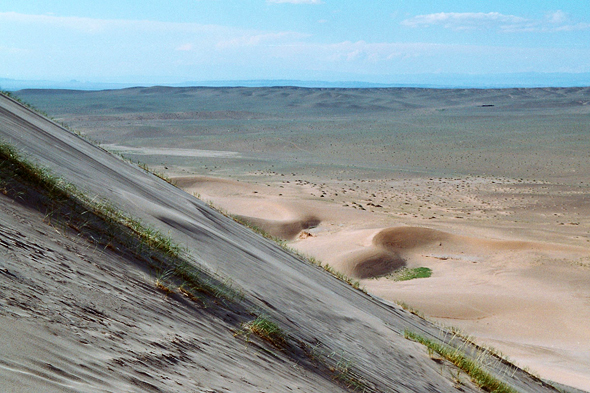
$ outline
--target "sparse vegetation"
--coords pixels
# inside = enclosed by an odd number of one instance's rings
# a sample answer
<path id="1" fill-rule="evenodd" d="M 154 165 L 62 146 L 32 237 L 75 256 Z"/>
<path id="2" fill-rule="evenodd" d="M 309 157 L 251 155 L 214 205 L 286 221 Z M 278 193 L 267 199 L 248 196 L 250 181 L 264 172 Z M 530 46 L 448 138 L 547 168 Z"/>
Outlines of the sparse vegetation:
<path id="1" fill-rule="evenodd" d="M 264 315 L 258 315 L 255 319 L 245 324 L 244 328 L 248 331 L 258 336 L 271 344 L 277 348 L 281 349 L 285 347 L 287 343 L 287 336 L 279 326 L 274 322 L 270 320 L 268 316 Z"/>
<path id="2" fill-rule="evenodd" d="M 377 390 L 371 387 L 371 383 L 367 381 L 356 373 L 354 370 L 355 366 L 355 362 L 348 357 L 343 351 L 338 352 L 326 353 L 321 347 L 321 343 L 317 342 L 314 346 L 304 345 L 304 348 L 307 354 L 314 363 L 320 364 L 328 369 L 334 375 L 333 378 L 354 391 L 367 392 L 376 392 Z"/>
<path id="3" fill-rule="evenodd" d="M 0 141 L 0 191 L 15 198 L 27 199 L 29 203 L 36 203 L 45 213 L 46 220 L 50 223 L 59 222 L 63 233 L 69 228 L 86 237 L 92 242 L 105 248 L 131 254 L 144 261 L 157 272 L 155 286 L 168 294 L 173 293 L 173 286 L 182 286 L 184 294 L 190 294 L 190 298 L 198 298 L 196 293 L 201 292 L 223 300 L 238 301 L 244 298 L 240 291 L 234 288 L 230 281 L 214 278 L 212 274 L 203 271 L 187 260 L 191 258 L 187 249 L 174 242 L 172 238 L 126 214 L 109 202 L 91 197 L 63 179 L 52 174 L 49 170 L 22 157 L 15 148 Z"/>
<path id="4" fill-rule="evenodd" d="M 425 267 L 419 267 L 417 268 L 403 268 L 396 271 L 386 276 L 386 278 L 390 279 L 394 281 L 404 281 L 421 278 L 429 278 L 432 274 L 432 269 Z"/>
<path id="5" fill-rule="evenodd" d="M 3 90 L 0 90 L 0 94 L 1 94 L 14 100 L 26 107 L 43 116 L 51 119 L 51 118 L 48 114 L 43 111 L 40 110 L 29 103 L 24 101 L 19 97 L 11 92 Z"/>
<path id="6" fill-rule="evenodd" d="M 339 279 L 349 284 L 354 288 L 366 293 L 365 289 L 360 287 L 360 281 L 351 278 L 337 270 L 328 264 L 323 264 L 315 258 L 307 258 L 310 262 L 315 264 Z"/>
<path id="7" fill-rule="evenodd" d="M 214 208 L 235 221 L 236 222 L 248 228 L 266 238 L 273 241 L 284 249 L 289 249 L 286 240 L 276 236 L 273 236 L 263 229 L 240 217 L 240 216 L 223 212 L 219 209 L 215 208 L 211 202 L 209 202 L 208 205 L 213 208 Z"/>
<path id="8" fill-rule="evenodd" d="M 149 167 L 147 164 L 138 161 L 136 164 L 147 173 L 150 173 L 156 176 L 170 184 L 175 185 L 172 181 L 168 176 L 163 173 L 157 172 Z M 119 154 L 120 157 L 127 161 L 131 163 L 133 163 L 133 161 L 127 158 L 123 155 Z M 112 153 L 114 152 L 110 151 L 108 151 Z"/>
<path id="9" fill-rule="evenodd" d="M 486 372 L 478 362 L 468 357 L 461 350 L 426 338 L 418 334 L 406 330 L 404 333 L 405 338 L 418 342 L 426 346 L 431 356 L 435 353 L 452 363 L 469 375 L 473 381 L 486 391 L 494 393 L 518 393 L 515 389 L 494 377 L 490 373 Z"/>
<path id="10" fill-rule="evenodd" d="M 170 279 L 174 273 L 174 271 L 170 269 L 162 271 L 156 276 L 155 284 L 157 288 L 163 292 L 168 295 L 169 295 L 175 292 L 174 291 L 171 287 L 170 284 Z"/>
<path id="11" fill-rule="evenodd" d="M 125 214 L 115 206 L 106 201 L 89 198 L 87 194 L 41 167 L 22 159 L 14 149 L 7 145 L 0 145 L 0 191 L 23 200 L 24 191 L 10 178 L 15 175 L 30 182 L 39 190 L 43 189 L 52 204 L 47 207 L 46 220 L 51 223 L 58 222 L 62 223 L 62 231 L 72 229 L 79 233 L 92 238 L 95 243 L 103 245 L 107 248 L 124 252 L 129 249 L 135 256 L 148 262 L 155 272 L 155 287 L 168 295 L 179 293 L 194 301 L 205 303 L 201 293 L 213 296 L 217 299 L 232 301 L 241 301 L 245 295 L 230 280 L 217 278 L 200 269 L 188 260 L 190 258 L 188 250 L 173 241 L 169 235 L 165 235 L 151 226 Z M 282 329 L 267 316 L 263 314 L 258 316 L 253 320 L 242 326 L 277 348 L 284 348 L 289 338 Z M 367 390 L 365 382 L 353 371 L 354 362 L 341 355 L 340 359 L 333 357 L 329 359 L 334 377 L 350 388 L 363 391 Z M 312 257 L 306 256 L 289 247 L 285 240 L 272 236 L 259 228 L 248 225 L 261 235 L 274 241 L 284 249 L 322 268 L 355 288 L 360 289 L 360 283 L 337 271 L 332 267 Z M 407 269 L 407 279 L 429 277 L 431 273 L 429 268 Z M 94 215 L 104 223 L 106 229 L 96 237 Z M 422 317 L 419 312 L 401 301 L 399 305 Z M 428 346 L 429 353 L 439 353 L 436 346 Z M 453 378 L 460 385 L 461 379 L 458 371 Z M 500 393 L 514 391 L 496 389 L 491 391 Z M 471 361 L 463 352 L 462 357 L 477 365 L 477 361 Z M 412 272 L 412 270 L 425 269 L 429 272 Z M 144 170 L 150 171 L 146 164 L 140 165 Z M 449 346 L 448 352 L 459 351 Z M 322 361 L 326 362 L 326 356 L 322 355 Z M 72 209 L 76 209 L 74 213 L 67 213 Z M 278 346 L 275 341 L 283 343 Z M 123 245 L 124 250 L 118 248 Z"/>
<path id="12" fill-rule="evenodd" d="M 403 301 L 399 300 L 397 300 L 394 302 L 405 310 L 421 318 L 424 318 L 424 314 L 418 310 L 409 305 Z"/>
<path id="13" fill-rule="evenodd" d="M 349 388 L 353 389 L 354 391 L 358 391 L 362 392 L 371 391 L 367 382 L 365 381 L 353 371 L 354 362 L 352 360 L 348 359 L 341 354 L 336 362 L 334 367 L 329 367 L 335 374 L 335 378 Z M 331 354 L 330 358 L 334 358 L 335 354 Z"/>

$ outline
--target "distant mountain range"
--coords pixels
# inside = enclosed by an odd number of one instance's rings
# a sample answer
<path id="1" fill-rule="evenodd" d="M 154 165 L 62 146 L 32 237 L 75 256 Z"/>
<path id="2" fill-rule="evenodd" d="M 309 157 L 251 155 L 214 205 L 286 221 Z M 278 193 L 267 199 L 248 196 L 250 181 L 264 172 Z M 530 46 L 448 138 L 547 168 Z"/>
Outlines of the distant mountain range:
<path id="1" fill-rule="evenodd" d="M 59 89 L 94 90 L 117 89 L 140 86 L 153 86 L 160 85 L 176 87 L 196 86 L 211 87 L 235 87 L 240 86 L 251 87 L 295 86 L 309 88 L 376 88 L 399 87 L 434 88 L 517 88 L 550 87 L 573 87 L 590 86 L 590 73 L 517 73 L 511 74 L 472 75 L 458 74 L 433 74 L 386 76 L 381 79 L 390 81 L 381 83 L 361 81 L 330 81 L 296 80 L 289 79 L 281 80 L 233 80 L 191 81 L 168 83 L 156 80 L 149 82 L 120 82 L 82 81 L 74 80 L 64 81 L 42 80 L 20 80 L 4 78 L 0 78 L 0 89 L 12 91 L 31 88 L 38 89 Z"/>

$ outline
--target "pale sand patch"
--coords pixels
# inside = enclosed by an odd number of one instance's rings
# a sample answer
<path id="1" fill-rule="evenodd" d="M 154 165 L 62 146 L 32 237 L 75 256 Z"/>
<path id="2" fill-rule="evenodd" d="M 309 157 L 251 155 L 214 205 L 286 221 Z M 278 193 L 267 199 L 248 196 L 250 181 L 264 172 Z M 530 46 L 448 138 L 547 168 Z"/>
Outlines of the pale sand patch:
<path id="1" fill-rule="evenodd" d="M 122 154 L 147 155 L 154 156 L 165 156 L 188 157 L 228 158 L 238 158 L 242 155 L 238 152 L 228 151 L 206 150 L 194 149 L 170 148 L 131 147 L 115 144 L 102 144 L 101 146 L 107 150 L 117 153 Z"/>
<path id="2" fill-rule="evenodd" d="M 492 345 L 523 366 L 528 366 L 543 377 L 584 389 L 590 389 L 590 358 L 584 355 L 590 352 L 590 329 L 586 323 L 590 318 L 590 270 L 587 266 L 589 251 L 574 235 L 564 242 L 550 231 L 530 231 L 536 222 L 543 224 L 542 213 L 530 214 L 526 225 L 505 219 L 514 214 L 515 200 L 485 199 L 477 192 L 451 194 L 448 189 L 430 190 L 427 198 L 415 198 L 408 186 L 403 200 L 406 211 L 395 211 L 398 187 L 388 193 L 379 182 L 367 182 L 363 184 L 370 196 L 349 185 L 323 184 L 286 180 L 278 182 L 255 183 L 203 177 L 175 178 L 179 186 L 232 213 L 246 216 L 275 235 L 282 236 L 277 227 L 291 225 L 291 231 L 283 237 L 294 240 L 289 244 L 304 254 L 313 256 L 350 276 L 360 279 L 369 292 L 389 300 L 401 300 L 447 325 L 457 326 L 484 344 Z M 433 277 L 396 283 L 383 277 L 401 266 L 432 268 Z M 455 181 L 454 188 L 460 183 L 474 190 L 487 180 L 475 178 L 473 182 Z M 494 210 L 495 219 L 477 211 L 478 204 Z M 459 210 L 458 205 L 469 206 L 475 216 L 464 219 L 466 210 Z M 424 211 L 439 213 L 436 220 L 425 218 Z M 299 227 L 311 236 L 298 238 L 295 232 Z M 501 188 L 488 181 L 487 192 Z M 437 200 L 445 201 L 431 206 L 435 209 L 424 209 L 429 203 Z M 317 221 L 306 228 L 304 224 L 311 216 Z M 415 195 L 426 189 L 418 186 Z"/>

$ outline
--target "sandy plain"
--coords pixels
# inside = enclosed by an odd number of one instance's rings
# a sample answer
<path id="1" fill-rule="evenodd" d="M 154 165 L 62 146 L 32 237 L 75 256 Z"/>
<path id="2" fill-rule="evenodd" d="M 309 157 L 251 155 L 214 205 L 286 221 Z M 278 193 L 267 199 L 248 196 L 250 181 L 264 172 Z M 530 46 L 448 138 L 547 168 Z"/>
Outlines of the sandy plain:
<path id="1" fill-rule="evenodd" d="M 590 89 L 429 90 L 425 89 L 398 89 L 358 90 L 281 88 L 191 89 L 150 88 L 107 92 L 20 91 L 20 96 L 111 149 L 172 176 L 180 187 L 287 240 L 294 248 L 320 259 L 362 282 L 369 292 L 389 300 L 401 300 L 422 311 L 428 317 L 460 328 L 546 378 L 590 391 L 590 255 Z M 396 283 L 385 276 L 401 266 L 432 268 L 431 278 Z"/>

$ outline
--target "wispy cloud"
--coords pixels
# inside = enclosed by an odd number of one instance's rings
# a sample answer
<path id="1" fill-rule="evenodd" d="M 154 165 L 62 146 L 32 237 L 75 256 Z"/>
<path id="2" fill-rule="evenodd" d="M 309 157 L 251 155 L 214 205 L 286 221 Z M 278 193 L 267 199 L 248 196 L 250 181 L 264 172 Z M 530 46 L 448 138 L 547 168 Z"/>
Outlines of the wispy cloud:
<path id="1" fill-rule="evenodd" d="M 421 15 L 402 21 L 401 24 L 413 28 L 437 26 L 458 31 L 467 30 L 479 30 L 490 29 L 505 32 L 549 32 L 583 30 L 590 29 L 590 23 L 573 22 L 565 12 L 559 10 L 554 12 L 548 13 L 544 19 L 531 19 L 513 15 L 508 15 L 496 12 L 482 13 L 463 13 L 445 12 Z"/>
<path id="2" fill-rule="evenodd" d="M 217 42 L 217 48 L 248 47 L 263 45 L 274 45 L 301 40 L 311 36 L 308 34 L 293 32 L 277 32 L 274 33 L 246 34 L 234 37 L 230 39 Z"/>
<path id="3" fill-rule="evenodd" d="M 576 23 L 571 20 L 568 14 L 559 10 L 557 11 L 546 14 L 544 22 L 543 27 L 545 31 L 575 31 L 590 30 L 590 23 L 586 23 L 580 22 Z"/>
<path id="4" fill-rule="evenodd" d="M 546 20 L 550 23 L 558 24 L 562 24 L 567 23 L 568 19 L 569 19 L 566 13 L 560 10 L 557 11 L 548 13 L 546 16 Z"/>
<path id="5" fill-rule="evenodd" d="M 582 49 L 574 51 L 569 49 L 528 48 L 500 46 L 453 44 L 443 44 L 412 42 L 407 43 L 385 42 L 380 43 L 361 41 L 344 41 L 335 43 L 302 42 L 268 49 L 270 50 L 264 54 L 275 59 L 282 59 L 280 63 L 326 71 L 356 72 L 361 69 L 368 74 L 449 72 L 456 73 L 497 73 L 509 66 L 517 72 L 527 72 L 531 71 L 542 72 L 586 72 L 590 69 L 582 59 L 590 54 L 590 50 Z M 557 70 L 551 63 L 552 58 L 568 59 L 563 67 Z M 539 62 L 544 67 L 539 67 Z"/>
<path id="6" fill-rule="evenodd" d="M 180 45 L 175 49 L 178 51 L 182 51 L 186 52 L 190 51 L 194 49 L 194 47 L 192 44 L 188 43 Z"/>
<path id="7" fill-rule="evenodd" d="M 410 63 L 416 60 L 422 61 L 451 54 L 459 54 L 468 55 L 478 51 L 477 47 L 466 45 L 449 45 L 429 43 L 373 43 L 360 40 L 355 42 L 347 41 L 332 43 L 325 43 L 303 42 L 273 48 L 271 53 L 274 58 L 280 58 L 292 64 L 301 63 L 309 63 L 309 59 L 313 59 L 314 67 L 330 69 L 351 68 L 363 68 L 388 69 L 389 66 Z"/>
<path id="8" fill-rule="evenodd" d="M 58 26 L 62 28 L 73 29 L 86 33 L 101 31 L 109 25 L 114 21 L 77 17 L 62 17 L 50 15 L 37 15 L 23 14 L 12 12 L 0 12 L 0 22 L 5 23 L 31 24 L 38 25 L 45 25 Z"/>
<path id="9" fill-rule="evenodd" d="M 496 72 L 503 70 L 554 72 L 556 65 L 553 59 L 560 59 L 558 67 L 578 67 L 580 71 L 588 72 L 590 52 L 587 48 L 563 48 L 559 49 L 510 47 L 496 47 L 450 43 L 444 44 L 413 42 L 334 41 L 302 32 L 239 28 L 230 26 L 166 22 L 151 20 L 100 19 L 47 15 L 31 15 L 0 12 L 0 36 L 17 37 L 22 39 L 0 44 L 0 55 L 5 53 L 0 64 L 0 75 L 16 74 L 14 70 L 25 70 L 27 77 L 71 77 L 130 75 L 197 75 L 201 79 L 283 78 L 287 76 L 347 74 L 386 75 L 398 73 L 457 72 Z M 466 14 L 442 14 L 423 15 L 404 21 L 405 25 L 414 27 L 435 26 L 458 29 L 486 27 L 505 31 L 528 28 L 562 30 L 588 28 L 583 24 L 572 23 L 568 15 L 559 10 L 545 15 L 542 20 L 533 21 L 515 16 L 496 13 Z"/>
<path id="10" fill-rule="evenodd" d="M 217 25 L 208 25 L 193 23 L 185 23 L 165 22 L 149 20 L 100 19 L 46 15 L 33 15 L 8 12 L 4 13 L 0 12 L 0 25 L 8 26 L 10 24 L 29 31 L 41 31 L 50 29 L 52 34 L 59 32 L 68 35 L 73 39 L 84 36 L 97 39 L 119 37 L 128 41 L 134 38 L 140 38 L 140 42 L 152 41 L 152 46 L 164 41 L 176 42 L 174 49 L 178 51 L 188 51 L 201 49 L 205 43 L 211 47 L 228 48 L 235 46 L 252 46 L 277 43 L 302 39 L 309 36 L 301 33 L 286 31 L 264 31 Z"/>
<path id="11" fill-rule="evenodd" d="M 102 19 L 79 17 L 68 17 L 49 15 L 45 15 L 23 14 L 11 12 L 0 12 L 0 23 L 16 23 L 20 25 L 32 25 L 38 27 L 52 27 L 62 30 L 74 30 L 79 33 L 96 34 L 107 33 L 120 30 L 163 31 L 172 31 L 176 32 L 181 31 L 190 32 L 227 28 L 213 25 L 203 25 L 187 23 L 178 23 L 147 20 L 109 19 Z"/>
<path id="12" fill-rule="evenodd" d="M 50 68 L 56 73 L 72 73 L 77 66 L 77 73 L 116 73 L 124 70 L 129 73 L 144 74 L 168 73 L 175 69 L 187 70 L 199 66 L 221 69 L 225 66 L 247 61 L 258 65 L 277 47 L 301 42 L 310 35 L 295 32 L 258 30 L 219 25 L 206 25 L 194 23 L 179 23 L 148 20 L 100 19 L 46 15 L 35 15 L 0 12 L 0 36 L 12 32 L 26 32 L 19 41 L 11 44 L 18 50 L 0 45 L 0 54 L 15 53 L 22 56 L 11 55 L 11 60 L 27 64 L 26 69 L 31 73 L 47 73 Z M 8 61 L 0 63 L 0 73 L 8 67 Z M 75 52 L 75 58 L 66 68 L 62 64 L 73 56 Z"/>

